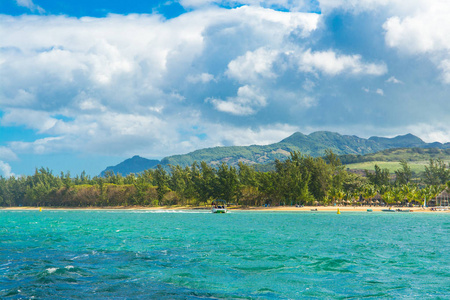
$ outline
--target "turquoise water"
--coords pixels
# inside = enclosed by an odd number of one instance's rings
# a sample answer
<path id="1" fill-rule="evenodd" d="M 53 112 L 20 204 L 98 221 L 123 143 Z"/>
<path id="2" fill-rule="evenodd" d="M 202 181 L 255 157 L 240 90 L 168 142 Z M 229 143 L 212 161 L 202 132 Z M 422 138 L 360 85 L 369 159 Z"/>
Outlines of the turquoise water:
<path id="1" fill-rule="evenodd" d="M 0 299 L 79 299 L 83 298 L 102 299 L 283 299 L 412 298 L 448 298 L 450 294 L 450 214 L 350 213 L 292 213 L 234 212 L 227 214 L 214 214 L 203 212 L 98 211 L 78 211 L 45 210 L 39 211 L 0 211 Z"/>

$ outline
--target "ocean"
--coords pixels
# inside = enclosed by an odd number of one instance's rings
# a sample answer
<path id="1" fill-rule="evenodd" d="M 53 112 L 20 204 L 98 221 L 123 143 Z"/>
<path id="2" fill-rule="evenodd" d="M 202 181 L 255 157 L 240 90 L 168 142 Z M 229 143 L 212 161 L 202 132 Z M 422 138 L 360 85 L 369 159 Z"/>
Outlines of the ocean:
<path id="1" fill-rule="evenodd" d="M 45 210 L 41 211 L 0 211 L 0 298 L 5 299 L 311 299 L 408 298 L 450 298 L 450 214 L 412 213 L 386 213 L 344 212 L 340 215 L 328 212 L 257 212 L 233 211 L 227 214 L 214 214 L 204 211 L 85 210 Z"/>

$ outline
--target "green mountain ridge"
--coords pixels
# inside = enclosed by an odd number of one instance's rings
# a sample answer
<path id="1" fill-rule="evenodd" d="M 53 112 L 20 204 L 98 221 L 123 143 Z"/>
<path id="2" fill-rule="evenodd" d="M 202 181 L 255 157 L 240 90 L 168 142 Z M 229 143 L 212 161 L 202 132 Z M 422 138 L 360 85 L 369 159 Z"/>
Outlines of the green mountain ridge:
<path id="1" fill-rule="evenodd" d="M 139 173 L 147 169 L 151 169 L 161 163 L 159 160 L 150 160 L 136 155 L 131 158 L 124 161 L 115 166 L 110 166 L 101 172 L 100 176 L 105 176 L 107 172 L 112 172 L 115 174 L 121 174 L 125 176 L 131 173 Z"/>
<path id="2" fill-rule="evenodd" d="M 266 145 L 236 146 L 206 148 L 197 150 L 186 154 L 169 156 L 164 158 L 160 161 L 154 160 L 150 160 L 137 156 L 123 162 L 116 166 L 108 167 L 102 174 L 106 171 L 110 171 L 124 175 L 131 173 L 138 173 L 160 164 L 167 168 L 170 165 L 179 165 L 183 167 L 192 165 L 196 160 L 197 162 L 204 161 L 211 165 L 218 165 L 224 162 L 230 165 L 236 165 L 240 162 L 250 165 L 262 165 L 270 163 L 277 159 L 282 160 L 286 159 L 292 151 L 299 151 L 303 154 L 310 155 L 314 157 L 323 156 L 326 150 L 331 150 L 338 155 L 354 155 L 359 156 L 372 153 L 376 153 L 387 149 L 396 148 L 408 148 L 412 147 L 421 148 L 429 148 L 450 149 L 450 143 L 442 144 L 437 142 L 428 144 L 419 138 L 411 134 L 400 135 L 393 138 L 377 137 L 372 137 L 368 139 L 360 138 L 353 135 L 342 135 L 338 133 L 323 131 L 318 131 L 307 135 L 297 132 L 277 143 Z"/>

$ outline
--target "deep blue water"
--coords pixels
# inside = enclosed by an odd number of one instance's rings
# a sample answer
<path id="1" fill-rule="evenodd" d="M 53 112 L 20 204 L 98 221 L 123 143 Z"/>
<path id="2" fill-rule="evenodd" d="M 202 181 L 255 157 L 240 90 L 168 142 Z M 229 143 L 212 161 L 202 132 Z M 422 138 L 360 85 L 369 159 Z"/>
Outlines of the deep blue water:
<path id="1" fill-rule="evenodd" d="M 227 214 L 213 214 L 204 212 L 86 211 L 42 210 L 44 211 L 0 211 L 0 298 L 13 299 L 143 299 L 275 299 L 420 298 L 450 298 L 450 214 L 350 213 L 294 213 L 234 212 Z"/>

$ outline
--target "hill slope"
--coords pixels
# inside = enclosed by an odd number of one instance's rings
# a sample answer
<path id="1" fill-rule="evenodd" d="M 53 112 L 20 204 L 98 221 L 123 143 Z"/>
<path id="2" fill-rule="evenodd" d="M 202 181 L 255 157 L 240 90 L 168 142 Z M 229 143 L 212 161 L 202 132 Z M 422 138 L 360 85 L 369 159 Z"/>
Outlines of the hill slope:
<path id="1" fill-rule="evenodd" d="M 133 157 L 122 162 L 115 166 L 108 166 L 105 170 L 101 172 L 100 176 L 105 176 L 105 173 L 109 171 L 113 172 L 115 174 L 120 174 L 124 176 L 129 175 L 127 174 L 135 173 L 135 174 L 154 167 L 161 162 L 157 160 L 151 160 L 137 156 L 133 156 Z"/>
<path id="2" fill-rule="evenodd" d="M 189 166 L 194 162 L 204 161 L 211 165 L 218 165 L 224 162 L 230 165 L 236 165 L 240 162 L 251 165 L 255 164 L 262 165 L 273 162 L 276 159 L 283 160 L 287 158 L 292 151 L 299 151 L 303 154 L 315 157 L 324 155 L 326 150 L 331 150 L 338 155 L 346 155 L 341 158 L 347 163 L 356 162 L 373 161 L 378 160 L 373 157 L 369 156 L 360 161 L 362 155 L 373 153 L 378 153 L 386 149 L 395 148 L 415 147 L 424 151 L 429 147 L 445 149 L 450 148 L 450 143 L 445 144 L 437 143 L 427 144 L 419 138 L 411 134 L 391 138 L 373 137 L 366 139 L 348 135 L 341 135 L 337 133 L 324 131 L 320 131 L 307 135 L 297 132 L 277 143 L 265 145 L 219 147 L 200 149 L 187 154 L 170 156 L 163 158 L 160 162 L 155 160 L 151 161 L 140 157 L 134 157 L 130 160 L 127 160 L 116 166 L 107 168 L 103 173 L 108 170 L 112 170 L 116 173 L 118 172 L 123 175 L 141 172 L 146 169 L 154 167 L 159 163 L 164 166 L 172 165 Z M 430 149 L 430 151 L 436 151 L 439 149 Z M 428 156 L 429 152 L 423 154 Z M 392 153 L 387 156 L 395 154 Z"/>
<path id="3" fill-rule="evenodd" d="M 406 143 L 414 143 L 420 139 L 412 135 L 403 136 L 390 139 L 385 137 L 382 144 L 374 140 L 366 139 L 348 135 L 342 135 L 331 132 L 321 131 L 305 135 L 298 132 L 277 143 L 264 146 L 242 146 L 222 147 L 208 148 L 199 150 L 183 155 L 170 156 L 162 159 L 161 163 L 165 165 L 171 164 L 185 166 L 191 165 L 195 161 L 204 161 L 210 164 L 215 165 L 225 162 L 231 165 L 236 165 L 241 161 L 248 164 L 263 164 L 272 162 L 276 159 L 282 160 L 289 156 L 291 151 L 299 151 L 303 154 L 310 155 L 315 157 L 324 155 L 326 150 L 332 150 L 336 155 L 350 154 L 361 155 L 381 151 L 387 148 L 395 147 L 398 142 L 402 145 Z M 411 138 L 412 142 L 408 142 Z"/>

